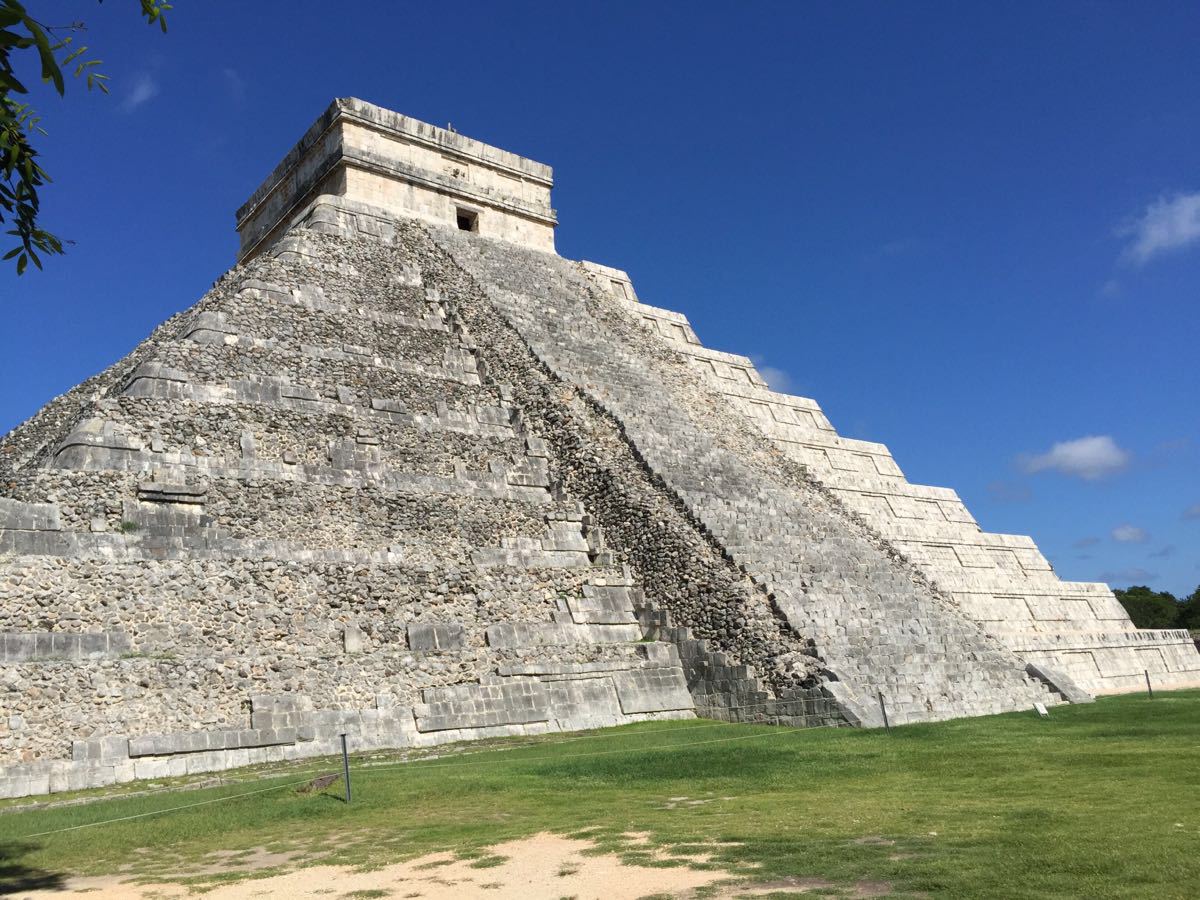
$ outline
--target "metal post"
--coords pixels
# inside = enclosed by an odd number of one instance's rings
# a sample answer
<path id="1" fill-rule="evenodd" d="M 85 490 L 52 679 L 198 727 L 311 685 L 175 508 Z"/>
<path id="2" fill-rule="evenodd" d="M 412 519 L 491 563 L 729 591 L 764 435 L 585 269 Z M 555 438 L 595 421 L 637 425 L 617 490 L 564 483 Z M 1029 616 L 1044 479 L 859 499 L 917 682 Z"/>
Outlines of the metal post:
<path id="1" fill-rule="evenodd" d="M 1144 670 L 1144 672 L 1149 698 L 1149 699 L 1153 699 L 1153 691 L 1151 683 L 1149 676 L 1148 670 Z"/>
<path id="2" fill-rule="evenodd" d="M 347 739 L 347 735 L 344 733 L 340 734 L 341 740 L 343 760 L 345 787 L 345 801 L 348 805 L 351 801 L 351 788 L 350 771 L 348 758 Z"/>
<path id="3" fill-rule="evenodd" d="M 881 691 L 877 692 L 879 705 L 882 713 L 886 730 L 890 735 L 890 724 L 884 699 Z"/>

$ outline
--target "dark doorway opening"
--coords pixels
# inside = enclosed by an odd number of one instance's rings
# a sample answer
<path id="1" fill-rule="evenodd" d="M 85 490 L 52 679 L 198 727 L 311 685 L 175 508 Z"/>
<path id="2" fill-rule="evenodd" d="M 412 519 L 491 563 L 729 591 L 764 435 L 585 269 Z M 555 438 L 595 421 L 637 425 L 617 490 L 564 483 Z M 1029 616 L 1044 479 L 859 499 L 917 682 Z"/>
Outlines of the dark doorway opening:
<path id="1" fill-rule="evenodd" d="M 461 209 L 456 209 L 456 215 L 457 227 L 461 230 L 471 232 L 477 232 L 479 216 L 477 212 Z"/>

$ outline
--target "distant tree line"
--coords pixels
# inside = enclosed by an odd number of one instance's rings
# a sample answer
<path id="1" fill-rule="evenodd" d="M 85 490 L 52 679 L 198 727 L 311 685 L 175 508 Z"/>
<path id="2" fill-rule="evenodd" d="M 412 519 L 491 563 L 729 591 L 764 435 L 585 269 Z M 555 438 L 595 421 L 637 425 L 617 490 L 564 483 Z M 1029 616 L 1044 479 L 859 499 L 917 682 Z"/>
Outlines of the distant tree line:
<path id="1" fill-rule="evenodd" d="M 1185 628 L 1200 632 L 1200 585 L 1190 596 L 1180 599 L 1167 591 L 1157 592 L 1144 585 L 1114 590 L 1116 597 L 1128 613 L 1134 624 L 1140 628 L 1162 629 Z"/>

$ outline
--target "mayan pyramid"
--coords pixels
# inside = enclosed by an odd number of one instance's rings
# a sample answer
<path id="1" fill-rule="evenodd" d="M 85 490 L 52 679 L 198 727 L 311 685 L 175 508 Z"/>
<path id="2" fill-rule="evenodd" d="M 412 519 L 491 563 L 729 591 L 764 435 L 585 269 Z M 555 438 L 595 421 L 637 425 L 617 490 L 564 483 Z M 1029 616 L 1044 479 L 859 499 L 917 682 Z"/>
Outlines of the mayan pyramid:
<path id="1" fill-rule="evenodd" d="M 625 272 L 556 256 L 549 167 L 357 100 L 336 100 L 238 213 L 241 261 L 193 306 L 169 319 L 120 363 L 54 400 L 0 443 L 0 796 L 18 796 L 331 753 L 344 732 L 355 749 L 401 747 L 693 716 L 797 725 L 864 725 L 931 720 L 1015 710 L 1141 688 L 1147 670 L 1160 688 L 1200 683 L 1200 657 L 1184 631 L 1137 631 L 1105 585 L 1060 582 L 1030 538 L 982 532 L 953 490 L 909 484 L 884 445 L 840 438 L 813 401 L 770 391 L 747 358 L 703 348 L 684 316 L 640 303 Z"/>

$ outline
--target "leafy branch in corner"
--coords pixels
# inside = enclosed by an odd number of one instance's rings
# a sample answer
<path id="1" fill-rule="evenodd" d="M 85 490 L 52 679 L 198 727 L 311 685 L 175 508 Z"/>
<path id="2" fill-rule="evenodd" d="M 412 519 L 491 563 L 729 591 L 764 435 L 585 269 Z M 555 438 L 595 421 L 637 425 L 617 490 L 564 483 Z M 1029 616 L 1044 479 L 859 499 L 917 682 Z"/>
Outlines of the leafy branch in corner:
<path id="1" fill-rule="evenodd" d="M 61 26 L 48 26 L 31 16 L 19 0 L 0 0 L 0 223 L 12 226 L 4 232 L 15 239 L 15 245 L 3 255 L 2 260 L 16 260 L 17 275 L 23 274 L 30 262 L 42 269 L 41 255 L 63 254 L 65 241 L 39 225 L 40 201 L 39 190 L 52 180 L 40 164 L 33 139 L 47 133 L 39 126 L 40 118 L 30 104 L 16 99 L 28 94 L 28 87 L 15 75 L 14 58 L 22 51 L 35 51 L 42 82 L 51 84 L 61 97 L 67 92 L 64 71 L 85 82 L 87 89 L 108 93 L 107 76 L 100 72 L 101 61 L 88 55 L 89 48 L 76 40 L 87 28 L 81 21 Z M 165 15 L 173 6 L 165 0 L 139 0 L 141 15 L 149 25 L 157 24 L 164 33 L 168 30 Z"/>

